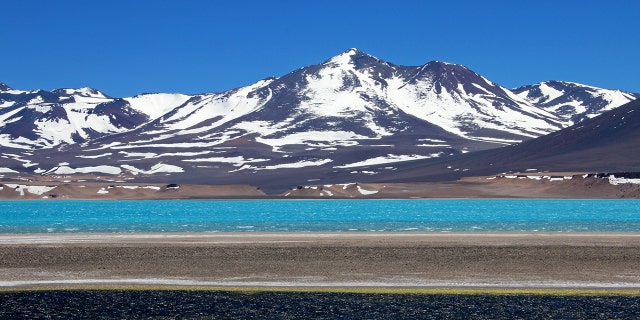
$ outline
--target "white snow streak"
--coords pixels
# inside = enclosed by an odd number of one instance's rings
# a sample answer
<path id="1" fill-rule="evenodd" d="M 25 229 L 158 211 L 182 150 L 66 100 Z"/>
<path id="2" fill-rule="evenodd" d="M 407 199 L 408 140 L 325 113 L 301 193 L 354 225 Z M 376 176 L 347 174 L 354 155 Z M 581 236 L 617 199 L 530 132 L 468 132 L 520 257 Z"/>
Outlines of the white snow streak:
<path id="1" fill-rule="evenodd" d="M 368 139 L 368 137 L 356 134 L 352 132 L 340 131 L 308 131 L 304 132 L 298 132 L 279 138 L 264 138 L 260 137 L 256 138 L 256 141 L 273 147 L 274 152 L 279 152 L 282 146 L 295 144 L 305 144 L 318 147 L 333 146 L 351 146 L 359 144 L 354 140 L 364 139 Z"/>
<path id="2" fill-rule="evenodd" d="M 299 168 L 313 166 L 320 166 L 333 161 L 330 159 L 322 159 L 318 160 L 305 160 L 293 163 L 286 163 L 268 166 L 261 166 L 243 165 L 240 169 L 235 170 L 229 172 L 234 172 L 242 170 L 271 170 L 280 169 Z"/>
<path id="3" fill-rule="evenodd" d="M 13 189 L 17 192 L 19 192 L 21 196 L 25 196 L 25 191 L 30 193 L 32 194 L 41 195 L 50 191 L 56 188 L 56 186 L 31 186 L 19 184 L 5 184 L 8 188 Z"/>
<path id="4" fill-rule="evenodd" d="M 144 94 L 128 98 L 124 98 L 134 110 L 148 115 L 150 119 L 155 119 L 167 113 L 188 101 L 192 97 L 184 94 L 161 94 Z"/>
<path id="5" fill-rule="evenodd" d="M 617 178 L 613 175 L 610 175 L 608 179 L 610 184 L 612 185 L 627 184 L 640 184 L 640 179 L 622 178 Z"/>
<path id="6" fill-rule="evenodd" d="M 375 194 L 379 192 L 378 190 L 367 190 L 363 189 L 360 185 L 357 185 L 357 188 L 359 192 L 363 195 L 370 195 Z"/>
<path id="7" fill-rule="evenodd" d="M 174 165 L 159 163 L 150 168 L 150 170 L 145 170 L 137 168 L 131 165 L 121 165 L 122 168 L 129 171 L 134 175 L 141 174 L 145 174 L 168 173 L 179 173 L 184 172 L 184 168 Z"/>
<path id="8" fill-rule="evenodd" d="M 107 174 L 116 175 L 120 174 L 123 171 L 119 167 L 104 165 L 99 165 L 101 166 L 86 167 L 72 168 L 68 166 L 61 166 L 54 168 L 53 173 L 62 175 L 66 174 L 87 173 L 103 173 Z"/>
<path id="9" fill-rule="evenodd" d="M 361 161 L 343 165 L 339 166 L 334 166 L 334 168 L 349 168 L 376 165 L 401 162 L 415 160 L 431 158 L 442 156 L 442 152 L 428 155 L 399 155 L 389 154 L 386 156 L 372 158 Z"/>

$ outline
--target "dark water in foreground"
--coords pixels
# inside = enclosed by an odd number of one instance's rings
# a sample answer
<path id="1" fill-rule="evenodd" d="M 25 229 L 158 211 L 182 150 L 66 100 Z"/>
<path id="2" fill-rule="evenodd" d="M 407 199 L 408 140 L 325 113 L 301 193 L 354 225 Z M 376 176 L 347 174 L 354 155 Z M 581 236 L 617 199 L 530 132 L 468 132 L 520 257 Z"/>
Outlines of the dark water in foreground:
<path id="1" fill-rule="evenodd" d="M 172 319 L 198 318 L 233 319 L 243 318 L 272 319 L 461 319 L 636 319 L 640 312 L 640 297 L 614 296 L 549 296 L 527 295 L 444 295 L 332 293 L 267 292 L 251 293 L 208 291 L 96 290 L 0 292 L 0 319 L 98 319 L 113 318 L 124 319 L 139 318 Z"/>

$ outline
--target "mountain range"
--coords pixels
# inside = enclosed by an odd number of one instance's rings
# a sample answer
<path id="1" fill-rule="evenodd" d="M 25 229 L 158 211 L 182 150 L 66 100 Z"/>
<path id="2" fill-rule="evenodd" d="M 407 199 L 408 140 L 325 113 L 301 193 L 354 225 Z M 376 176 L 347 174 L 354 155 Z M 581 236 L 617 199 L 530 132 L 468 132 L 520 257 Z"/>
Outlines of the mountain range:
<path id="1" fill-rule="evenodd" d="M 552 147 L 537 147 L 545 139 L 560 139 L 556 135 L 571 129 L 575 137 L 587 136 L 579 128 L 617 126 L 596 122 L 604 115 L 621 112 L 619 107 L 637 99 L 640 94 L 605 89 L 569 82 L 549 81 L 508 90 L 461 65 L 432 61 L 420 66 L 403 66 L 391 64 L 355 49 L 350 49 L 322 63 L 302 68 L 280 77 L 263 79 L 251 85 L 219 93 L 191 94 L 152 93 L 116 99 L 93 88 L 22 91 L 0 83 L 0 176 L 58 177 L 81 176 L 87 179 L 214 184 L 246 183 L 275 190 L 316 181 L 332 182 L 407 179 L 447 179 L 468 171 L 475 173 L 534 165 L 536 157 L 524 156 L 516 166 L 509 160 L 533 150 L 548 150 Z M 577 142 L 563 147 L 555 148 L 564 151 L 580 146 Z M 594 143 L 606 135 L 602 132 L 588 141 Z M 493 159 L 489 154 L 501 155 Z"/>

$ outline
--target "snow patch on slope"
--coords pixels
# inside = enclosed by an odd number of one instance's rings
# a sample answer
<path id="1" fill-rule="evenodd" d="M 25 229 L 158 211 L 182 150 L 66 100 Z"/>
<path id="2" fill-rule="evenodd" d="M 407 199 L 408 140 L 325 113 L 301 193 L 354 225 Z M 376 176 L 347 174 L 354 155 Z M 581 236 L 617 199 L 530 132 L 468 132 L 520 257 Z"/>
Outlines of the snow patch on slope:
<path id="1" fill-rule="evenodd" d="M 229 163 L 235 166 L 240 166 L 247 163 L 258 162 L 269 161 L 269 159 L 262 159 L 246 158 L 243 156 L 236 156 L 234 157 L 216 157 L 204 158 L 188 159 L 184 159 L 181 161 L 190 162 L 196 162 L 219 163 Z"/>
<path id="2" fill-rule="evenodd" d="M 122 171 L 119 167 L 104 165 L 89 167 L 82 167 L 74 168 L 67 166 L 63 165 L 55 168 L 47 172 L 61 175 L 83 173 L 103 173 L 107 174 L 116 175 L 120 174 Z"/>
<path id="3" fill-rule="evenodd" d="M 612 185 L 629 184 L 640 184 L 640 179 L 636 179 L 620 177 L 615 177 L 615 175 L 610 175 L 608 179 L 610 184 Z"/>
<path id="4" fill-rule="evenodd" d="M 369 139 L 368 137 L 345 131 L 307 131 L 305 132 L 298 132 L 284 136 L 280 138 L 269 138 L 257 137 L 256 141 L 273 147 L 273 152 L 281 152 L 280 148 L 286 145 L 299 144 L 305 144 L 309 146 L 322 147 L 326 146 L 329 144 L 334 147 L 341 146 L 348 146 L 359 145 L 356 140 L 365 139 Z"/>
<path id="5" fill-rule="evenodd" d="M 379 192 L 378 190 L 368 190 L 364 189 L 359 185 L 357 185 L 357 188 L 359 192 L 363 195 L 370 195 L 375 194 Z"/>
<path id="6" fill-rule="evenodd" d="M 418 154 L 410 155 L 399 155 L 389 154 L 386 156 L 372 158 L 365 160 L 357 162 L 347 164 L 339 166 L 334 166 L 334 168 L 350 168 L 391 163 L 394 163 L 408 161 L 438 157 L 444 154 L 440 152 L 428 155 L 416 155 Z"/>
<path id="7" fill-rule="evenodd" d="M 319 159 L 317 160 L 304 160 L 292 163 L 286 163 L 274 165 L 266 166 L 261 166 L 243 165 L 240 169 L 235 170 L 229 172 L 234 172 L 242 170 L 267 170 L 284 169 L 299 168 L 313 166 L 320 166 L 334 161 L 330 159 Z"/>
<path id="8" fill-rule="evenodd" d="M 150 119 L 156 119 L 183 104 L 189 100 L 192 96 L 181 94 L 174 94 L 158 93 L 156 94 L 145 94 L 127 98 L 124 98 L 134 110 L 148 115 Z"/>
<path id="9" fill-rule="evenodd" d="M 122 168 L 127 170 L 131 172 L 131 173 L 135 175 L 140 174 L 145 174 L 168 173 L 179 173 L 184 172 L 184 168 L 174 165 L 159 163 L 151 167 L 150 170 L 145 170 L 137 168 L 131 165 L 121 165 Z"/>
<path id="10" fill-rule="evenodd" d="M 257 110 L 261 108 L 264 102 L 268 101 L 270 97 L 263 99 L 256 95 L 251 95 L 252 92 L 259 88 L 267 85 L 274 80 L 271 79 L 260 81 L 250 86 L 239 88 L 230 93 L 205 96 L 202 100 L 184 105 L 178 109 L 176 113 L 163 120 L 165 129 L 170 130 L 181 130 L 180 134 L 187 134 L 203 132 L 217 127 L 232 120 Z M 212 119 L 212 124 L 202 127 L 193 129 L 197 131 L 184 131 L 188 129 L 193 128 L 199 124 Z"/>
<path id="11" fill-rule="evenodd" d="M 4 184 L 9 188 L 14 189 L 15 191 L 20 193 L 21 197 L 25 195 L 25 191 L 30 193 L 32 194 L 41 195 L 50 191 L 56 188 L 56 186 L 31 186 L 19 184 Z"/>

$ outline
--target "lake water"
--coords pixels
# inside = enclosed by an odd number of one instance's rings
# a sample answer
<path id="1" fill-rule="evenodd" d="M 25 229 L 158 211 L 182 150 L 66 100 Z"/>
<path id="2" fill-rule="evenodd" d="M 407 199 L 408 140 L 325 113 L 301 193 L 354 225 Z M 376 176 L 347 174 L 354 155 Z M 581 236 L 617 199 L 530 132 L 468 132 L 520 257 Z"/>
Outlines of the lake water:
<path id="1" fill-rule="evenodd" d="M 640 200 L 482 200 L 185 200 L 103 201 L 0 201 L 0 233 L 119 232 L 311 232 L 380 231 L 482 232 L 505 231 L 592 232 L 640 231 Z"/>

